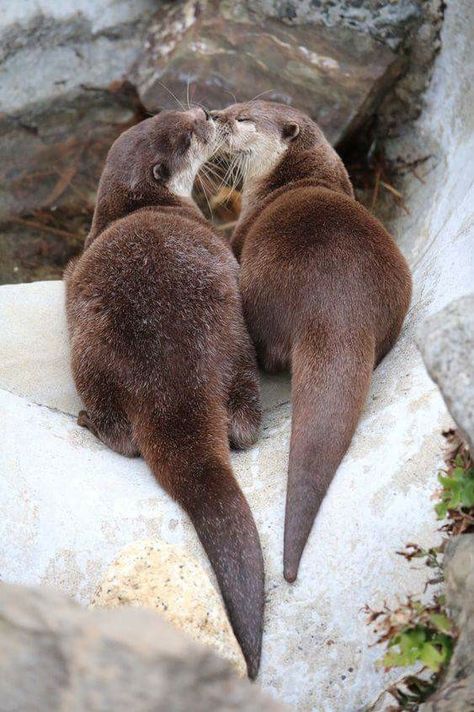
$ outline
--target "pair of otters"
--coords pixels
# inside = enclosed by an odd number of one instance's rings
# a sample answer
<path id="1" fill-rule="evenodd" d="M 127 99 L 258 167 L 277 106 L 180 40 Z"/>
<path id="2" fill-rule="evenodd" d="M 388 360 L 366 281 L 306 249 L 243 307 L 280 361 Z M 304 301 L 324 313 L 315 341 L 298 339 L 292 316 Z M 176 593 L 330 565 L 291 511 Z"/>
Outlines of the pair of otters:
<path id="1" fill-rule="evenodd" d="M 255 100 L 210 115 L 201 109 L 164 112 L 124 132 L 111 147 L 101 179 L 92 227 L 82 255 L 68 266 L 65 275 L 73 376 L 85 406 L 78 420 L 112 449 L 127 456 L 142 455 L 161 485 L 188 513 L 214 569 L 236 637 L 244 654 L 251 679 L 257 675 L 260 660 L 264 602 L 264 567 L 259 537 L 249 506 L 232 472 L 229 445 L 244 449 L 257 441 L 261 417 L 256 351 L 260 365 L 270 373 L 291 368 L 293 409 L 284 540 L 284 576 L 294 582 L 301 556 L 319 506 L 353 436 L 367 394 L 374 367 L 395 343 L 409 305 L 412 285 L 408 266 L 393 240 L 380 223 L 356 201 L 345 167 L 316 124 L 296 108 Z M 190 197 L 196 173 L 218 147 L 240 160 L 244 175 L 242 212 L 230 248 L 202 216 Z"/>

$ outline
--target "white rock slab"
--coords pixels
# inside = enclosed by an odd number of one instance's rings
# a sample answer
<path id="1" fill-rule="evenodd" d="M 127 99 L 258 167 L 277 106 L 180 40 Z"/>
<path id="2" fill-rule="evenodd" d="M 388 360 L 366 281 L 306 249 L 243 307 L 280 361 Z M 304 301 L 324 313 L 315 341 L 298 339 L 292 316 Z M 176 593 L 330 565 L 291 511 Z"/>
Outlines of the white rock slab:
<path id="1" fill-rule="evenodd" d="M 396 228 L 414 269 L 415 289 L 413 308 L 404 333 L 395 349 L 376 371 L 367 406 L 353 442 L 322 507 L 303 558 L 298 581 L 290 587 L 282 578 L 282 538 L 289 428 L 288 379 L 265 379 L 264 390 L 266 412 L 262 439 L 251 451 L 233 455 L 234 469 L 253 510 L 262 539 L 266 565 L 268 598 L 260 685 L 301 712 L 352 712 L 375 696 L 388 678 L 373 665 L 380 652 L 367 646 L 372 639 L 361 610 L 365 603 L 375 606 L 397 594 L 420 591 L 425 572 L 412 568 L 394 552 L 410 540 L 432 545 L 438 537 L 430 498 L 436 487 L 436 471 L 441 462 L 441 430 L 451 424 L 441 397 L 425 372 L 411 335 L 418 320 L 472 289 L 474 283 L 473 248 L 474 181 L 472 155 L 473 62 L 469 2 L 448 3 L 442 39 L 444 47 L 438 59 L 427 109 L 417 129 L 439 145 L 439 164 L 425 186 L 413 179 L 406 197 L 410 213 Z M 74 422 L 79 403 L 69 376 L 61 284 L 54 283 L 0 287 L 0 415 L 2 426 L 0 497 L 0 568 L 3 579 L 24 583 L 48 583 L 87 603 L 103 571 L 123 546 L 137 539 L 159 537 L 168 542 L 183 545 L 210 570 L 193 529 L 178 507 L 161 491 L 142 461 L 131 461 L 110 452 Z"/>
<path id="2" fill-rule="evenodd" d="M 63 283 L 58 281 L 32 283 L 27 286 L 7 285 L 1 287 L 0 307 L 0 386 L 13 393 L 23 396 L 36 403 L 71 414 L 77 414 L 81 404 L 75 388 L 69 363 L 69 351 L 65 310 L 62 306 L 64 301 L 64 290 Z"/>
<path id="3" fill-rule="evenodd" d="M 363 703 L 381 682 L 373 666 L 376 651 L 368 649 L 369 635 L 361 610 L 366 602 L 376 605 L 394 593 L 416 589 L 418 575 L 394 554 L 409 539 L 431 544 L 436 526 L 430 500 L 440 453 L 440 431 L 448 422 L 442 400 L 426 374 L 408 333 L 394 352 L 377 370 L 368 405 L 352 447 L 332 486 L 313 531 L 303 559 L 299 581 L 290 587 L 281 576 L 283 518 L 289 429 L 288 388 L 286 378 L 265 381 L 266 411 L 263 436 L 256 449 L 233 455 L 234 468 L 254 512 L 264 548 L 268 596 L 261 684 L 301 710 L 319 709 L 320 700 L 325 700 L 323 709 L 346 710 L 348 699 Z M 0 523 L 0 568 L 6 580 L 24 583 L 45 583 L 61 589 L 87 603 L 103 572 L 121 547 L 138 538 L 159 538 L 171 543 L 183 545 L 211 571 L 190 522 L 158 486 L 142 461 L 129 460 L 109 451 L 87 431 L 78 427 L 72 414 L 78 406 L 67 367 L 67 350 L 56 348 L 65 336 L 61 286 L 57 282 L 0 288 L 0 314 L 7 313 L 6 305 L 14 303 L 19 312 L 29 307 L 28 329 L 0 326 L 5 337 L 3 346 L 12 356 L 10 369 L 3 365 L 0 396 L 3 428 L 0 491 L 3 516 Z M 51 344 L 51 363 L 37 372 L 32 356 L 17 368 L 30 337 L 30 353 L 45 354 Z M 24 377 L 29 368 L 39 375 L 29 380 Z M 43 340 L 43 324 L 51 338 Z M 49 378 L 55 385 L 48 391 Z M 34 298 L 41 291 L 44 299 Z"/>

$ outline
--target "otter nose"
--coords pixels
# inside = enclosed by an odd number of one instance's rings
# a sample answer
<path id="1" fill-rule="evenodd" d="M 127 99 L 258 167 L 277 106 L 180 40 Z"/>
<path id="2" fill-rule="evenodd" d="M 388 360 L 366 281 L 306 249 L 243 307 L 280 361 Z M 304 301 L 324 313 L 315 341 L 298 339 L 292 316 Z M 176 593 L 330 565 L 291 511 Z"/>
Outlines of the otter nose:
<path id="1" fill-rule="evenodd" d="M 210 117 L 215 120 L 220 121 L 222 121 L 223 117 L 223 112 L 218 110 L 213 110 L 209 112 Z"/>
<path id="2" fill-rule="evenodd" d="M 194 108 L 190 110 L 191 115 L 195 118 L 202 118 L 203 114 L 206 120 L 206 121 L 210 119 L 210 114 L 206 108 L 200 106 Z"/>

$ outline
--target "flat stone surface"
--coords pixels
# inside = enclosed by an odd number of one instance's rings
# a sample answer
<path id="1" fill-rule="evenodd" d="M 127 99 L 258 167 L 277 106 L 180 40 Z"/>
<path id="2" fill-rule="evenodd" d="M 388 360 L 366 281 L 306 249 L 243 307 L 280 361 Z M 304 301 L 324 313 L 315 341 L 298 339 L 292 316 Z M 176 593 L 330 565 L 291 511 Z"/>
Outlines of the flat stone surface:
<path id="1" fill-rule="evenodd" d="M 408 332 L 375 374 L 368 405 L 351 448 L 332 485 L 307 545 L 297 583 L 291 587 L 282 579 L 282 537 L 290 415 L 287 378 L 264 380 L 265 417 L 262 437 L 255 449 L 233 455 L 233 467 L 253 510 L 262 540 L 267 574 L 267 602 L 261 685 L 300 710 L 318 709 L 319 700 L 325 699 L 333 710 L 347 710 L 348 699 L 363 703 L 384 677 L 372 667 L 378 652 L 367 647 L 371 637 L 361 609 L 368 602 L 375 606 L 395 592 L 408 591 L 417 585 L 419 573 L 407 573 L 406 563 L 394 554 L 408 539 L 432 544 L 436 528 L 430 497 L 435 488 L 442 428 L 450 425 L 442 399 L 426 373 Z M 28 329 L 2 322 L 0 328 L 6 336 L 5 349 L 13 355 L 9 372 L 5 367 L 1 377 L 0 406 L 3 416 L 0 493 L 4 515 L 0 525 L 0 567 L 6 580 L 27 583 L 48 583 L 87 603 L 105 571 L 121 547 L 137 538 L 155 538 L 183 546 L 213 575 L 189 520 L 158 486 L 143 461 L 129 460 L 109 451 L 87 431 L 76 426 L 77 397 L 71 391 L 66 349 L 62 348 L 63 360 L 57 359 L 55 374 L 36 369 L 37 379 L 25 380 L 26 365 L 16 367 L 14 355 L 36 350 L 34 340 L 46 323 L 52 345 L 65 338 L 61 284 L 37 284 L 0 288 L 0 314 L 5 314 L 6 303 L 20 305 L 24 298 L 30 306 Z M 34 292 L 51 290 L 48 314 L 43 303 L 34 309 Z"/>
<path id="2" fill-rule="evenodd" d="M 393 82 L 400 68 L 396 55 L 388 48 L 368 35 L 344 27 L 328 28 L 323 25 L 289 26 L 277 20 L 252 13 L 245 3 L 205 1 L 198 4 L 189 1 L 170 5 L 168 10 L 160 10 L 150 28 L 143 54 L 137 61 L 132 77 L 144 105 L 151 111 L 163 108 L 178 108 L 172 93 L 183 102 L 195 100 L 215 109 L 222 108 L 232 102 L 233 95 L 241 102 L 260 95 L 267 99 L 296 105 L 317 120 L 331 142 L 336 142 L 362 118 L 369 116 L 384 90 Z"/>
<path id="3" fill-rule="evenodd" d="M 82 406 L 73 382 L 69 361 L 69 348 L 65 310 L 57 307 L 64 301 L 64 291 L 62 282 L 58 281 L 32 283 L 25 290 L 12 285 L 1 286 L 0 295 L 0 315 L 2 334 L 0 341 L 0 379 L 1 387 L 18 395 L 23 396 L 40 405 L 46 405 L 53 409 L 76 415 Z"/>
<path id="4" fill-rule="evenodd" d="M 247 677 L 247 668 L 244 658 L 229 622 L 221 599 L 199 562 L 180 547 L 154 539 L 134 542 L 123 549 L 106 572 L 95 593 L 91 605 L 97 608 L 139 607 L 154 609 L 164 618 L 198 642 L 209 647 L 230 662 L 240 677 Z"/>

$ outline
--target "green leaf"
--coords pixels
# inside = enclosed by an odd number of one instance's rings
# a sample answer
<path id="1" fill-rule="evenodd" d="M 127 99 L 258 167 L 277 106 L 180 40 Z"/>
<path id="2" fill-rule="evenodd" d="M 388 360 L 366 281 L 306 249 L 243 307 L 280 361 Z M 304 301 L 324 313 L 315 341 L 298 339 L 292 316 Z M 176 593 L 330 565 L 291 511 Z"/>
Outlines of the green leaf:
<path id="1" fill-rule="evenodd" d="M 419 660 L 422 662 L 428 667 L 435 672 L 439 670 L 446 660 L 446 657 L 443 651 L 441 651 L 431 642 L 426 642 L 423 646 L 420 652 Z"/>
<path id="2" fill-rule="evenodd" d="M 463 484 L 461 494 L 461 500 L 462 506 L 466 508 L 470 508 L 474 506 L 474 478 L 468 478 Z"/>
<path id="3" fill-rule="evenodd" d="M 439 613 L 432 613 L 429 617 L 430 621 L 436 629 L 443 633 L 451 633 L 453 625 L 449 618 L 445 614 Z"/>

